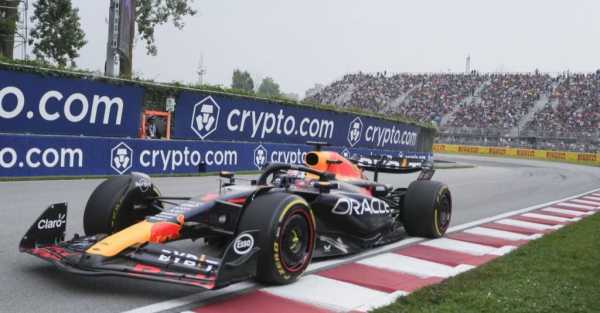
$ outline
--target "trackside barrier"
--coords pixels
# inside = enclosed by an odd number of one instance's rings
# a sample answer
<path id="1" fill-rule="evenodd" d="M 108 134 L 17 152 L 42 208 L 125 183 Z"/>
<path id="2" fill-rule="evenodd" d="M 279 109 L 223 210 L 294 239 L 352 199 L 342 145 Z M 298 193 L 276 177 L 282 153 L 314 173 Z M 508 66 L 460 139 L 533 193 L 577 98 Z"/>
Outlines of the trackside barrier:
<path id="1" fill-rule="evenodd" d="M 27 135 L 0 134 L 0 177 L 81 176 L 106 175 L 116 175 L 136 171 L 152 174 L 193 174 L 202 172 L 257 170 L 268 162 L 301 163 L 306 152 L 313 148 L 302 144 L 200 141 L 196 140 L 154 140 L 89 137 Z M 354 154 L 371 155 L 387 154 L 393 156 L 401 156 L 418 157 L 423 159 L 432 157 L 430 152 L 405 152 L 388 150 L 344 147 L 330 147 L 347 156 Z"/>
<path id="2" fill-rule="evenodd" d="M 302 144 L 308 141 L 324 141 L 336 146 L 346 146 L 360 148 L 375 148 L 391 150 L 405 150 L 430 151 L 432 134 L 421 127 L 405 123 L 391 121 L 367 116 L 298 105 L 287 105 L 273 101 L 224 95 L 185 91 L 179 95 L 175 112 L 175 126 L 173 138 L 184 139 L 226 141 L 273 142 Z"/>
<path id="3" fill-rule="evenodd" d="M 0 132 L 15 133 L 26 133 L 117 137 L 136 137 L 140 123 L 140 114 L 142 106 L 144 90 L 138 86 L 109 84 L 87 79 L 80 79 L 64 78 L 4 70 L 0 70 Z"/>
<path id="4" fill-rule="evenodd" d="M 142 109 L 146 106 L 159 107 L 170 98 L 176 98 L 173 115 L 174 119 L 172 138 L 181 140 L 251 142 L 258 143 L 262 142 L 303 144 L 307 141 L 324 141 L 336 146 L 390 150 L 430 152 L 435 130 L 414 124 L 349 112 L 342 112 L 324 107 L 311 106 L 289 101 L 280 101 L 220 92 L 101 77 L 23 66 L 13 66 L 0 62 L 0 133 L 114 137 L 137 137 Z"/>
<path id="5" fill-rule="evenodd" d="M 471 154 L 497 156 L 517 157 L 519 158 L 545 160 L 564 161 L 592 165 L 600 165 L 600 154 L 594 153 L 584 153 L 561 151 L 542 150 L 515 148 L 503 147 L 469 146 L 465 145 L 443 144 L 433 144 L 433 153 L 448 153 Z"/>

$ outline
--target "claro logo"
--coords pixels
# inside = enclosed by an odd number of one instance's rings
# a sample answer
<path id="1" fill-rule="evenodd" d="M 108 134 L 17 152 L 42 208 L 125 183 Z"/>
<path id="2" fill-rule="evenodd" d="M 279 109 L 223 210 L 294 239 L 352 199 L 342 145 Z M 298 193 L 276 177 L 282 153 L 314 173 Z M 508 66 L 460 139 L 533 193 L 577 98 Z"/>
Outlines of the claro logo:
<path id="1" fill-rule="evenodd" d="M 37 228 L 40 230 L 50 230 L 60 228 L 64 225 L 66 225 L 66 214 L 60 213 L 57 218 L 58 219 L 43 219 L 39 220 L 37 224 Z"/>
<path id="2" fill-rule="evenodd" d="M 27 119 L 32 120 L 38 116 L 44 120 L 52 122 L 63 118 L 72 123 L 84 123 L 110 125 L 121 125 L 124 107 L 124 103 L 123 99 L 119 97 L 111 98 L 101 95 L 94 95 L 89 97 L 81 93 L 74 93 L 69 95 L 65 95 L 56 90 L 51 90 L 44 93 L 36 104 L 37 108 L 24 112 L 26 105 L 26 97 L 19 87 L 9 86 L 0 90 L 0 119 L 14 119 L 25 113 Z"/>

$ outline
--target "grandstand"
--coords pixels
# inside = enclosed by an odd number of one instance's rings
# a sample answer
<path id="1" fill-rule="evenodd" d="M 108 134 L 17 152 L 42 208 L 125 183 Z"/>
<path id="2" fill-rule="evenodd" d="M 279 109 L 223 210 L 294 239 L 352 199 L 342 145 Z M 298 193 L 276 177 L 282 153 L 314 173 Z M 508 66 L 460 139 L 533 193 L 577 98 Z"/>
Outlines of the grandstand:
<path id="1" fill-rule="evenodd" d="M 543 149 L 560 149 L 584 152 L 596 152 L 600 146 L 599 134 L 600 116 L 600 72 L 585 74 L 564 73 L 555 75 L 537 73 L 490 73 L 482 74 L 474 71 L 468 74 L 437 73 L 421 74 L 356 73 L 347 75 L 307 97 L 305 101 L 333 104 L 340 107 L 355 108 L 389 114 L 401 114 L 422 122 L 433 122 L 441 128 L 438 142 L 523 147 Z"/>

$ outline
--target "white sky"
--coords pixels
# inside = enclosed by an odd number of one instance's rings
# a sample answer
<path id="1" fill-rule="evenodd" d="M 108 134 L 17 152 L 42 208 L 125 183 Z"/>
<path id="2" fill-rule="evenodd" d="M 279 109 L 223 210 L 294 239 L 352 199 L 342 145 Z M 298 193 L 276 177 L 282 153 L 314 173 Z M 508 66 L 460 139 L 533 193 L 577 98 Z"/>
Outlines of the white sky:
<path id="1" fill-rule="evenodd" d="M 283 91 L 304 95 L 304 91 L 317 83 L 329 83 L 346 73 L 358 71 L 418 72 L 463 71 L 465 67 L 465 55 L 471 53 L 472 69 L 483 71 L 532 71 L 537 68 L 544 72 L 573 71 L 594 71 L 600 67 L 600 0 L 411 0 L 313 0 L 293 1 L 271 0 L 195 0 L 194 5 L 200 14 L 186 19 L 186 28 L 180 32 L 170 25 L 157 29 L 158 57 L 146 57 L 143 42 L 138 41 L 134 58 L 134 71 L 154 80 L 192 82 L 197 80 L 196 70 L 202 54 L 207 72 L 204 82 L 229 86 L 234 68 L 247 69 L 256 80 L 270 75 L 280 84 Z M 72 0 L 79 10 L 88 43 L 80 52 L 78 66 L 94 70 L 103 70 L 107 32 L 108 0 Z"/>

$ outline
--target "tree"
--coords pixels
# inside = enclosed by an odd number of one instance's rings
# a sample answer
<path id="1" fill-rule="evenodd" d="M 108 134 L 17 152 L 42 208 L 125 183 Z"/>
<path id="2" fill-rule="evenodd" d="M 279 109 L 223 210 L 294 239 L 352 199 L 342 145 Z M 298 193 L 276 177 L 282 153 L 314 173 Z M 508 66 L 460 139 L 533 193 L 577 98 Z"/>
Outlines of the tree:
<path id="1" fill-rule="evenodd" d="M 258 94 L 264 96 L 271 97 L 280 96 L 280 91 L 279 86 L 273 79 L 269 77 L 265 77 L 262 81 L 258 89 Z"/>
<path id="2" fill-rule="evenodd" d="M 237 69 L 233 72 L 231 88 L 241 90 L 248 92 L 253 92 L 254 88 L 254 84 L 253 80 L 251 76 L 247 71 L 243 71 L 243 72 L 238 69 Z"/>
<path id="3" fill-rule="evenodd" d="M 77 8 L 73 8 L 70 0 L 39 0 L 34 5 L 34 14 L 31 21 L 36 24 L 30 33 L 31 37 L 29 43 L 34 45 L 33 52 L 39 60 L 44 60 L 48 59 L 56 63 L 61 67 L 66 66 L 69 61 L 73 67 L 75 64 L 74 59 L 79 56 L 78 51 L 82 47 L 87 43 L 85 39 L 85 34 L 81 28 L 80 21 Z"/>
<path id="4" fill-rule="evenodd" d="M 19 3 L 16 1 L 0 0 L 0 55 L 10 59 L 14 58 L 13 57 L 14 45 L 14 38 L 16 29 L 16 25 L 18 18 L 18 12 L 17 8 Z"/>
<path id="5" fill-rule="evenodd" d="M 155 28 L 171 21 L 176 28 L 181 29 L 185 26 L 182 20 L 185 16 L 193 16 L 198 12 L 191 7 L 194 0 L 129 0 L 131 7 L 135 8 L 135 16 L 137 27 L 137 32 L 145 42 L 146 46 L 147 54 L 153 56 L 157 55 L 158 51 L 155 39 Z M 129 51 L 130 59 L 126 59 L 124 55 L 120 55 L 120 75 L 126 77 L 131 77 L 133 62 L 133 58 L 132 51 Z M 129 48 L 133 47 L 134 36 L 130 36 Z"/>

